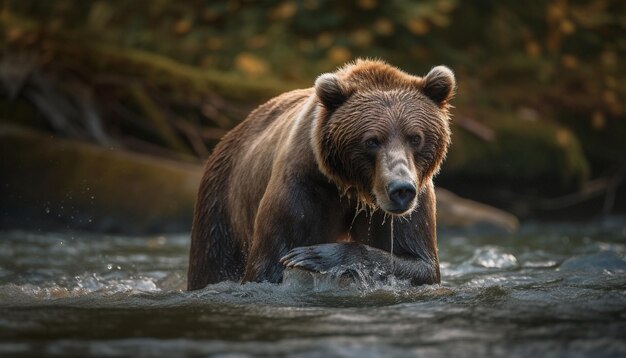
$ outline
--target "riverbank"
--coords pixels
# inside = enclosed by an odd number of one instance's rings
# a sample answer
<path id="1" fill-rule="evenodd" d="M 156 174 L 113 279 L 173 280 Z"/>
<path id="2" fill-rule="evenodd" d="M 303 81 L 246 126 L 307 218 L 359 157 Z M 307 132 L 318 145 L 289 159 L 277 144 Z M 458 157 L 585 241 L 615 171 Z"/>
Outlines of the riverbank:
<path id="1" fill-rule="evenodd" d="M 74 140 L 69 140 L 18 127 L 0 126 L 0 149 L 3 154 L 0 163 L 0 193 L 4 200 L 0 204 L 0 227 L 11 228 L 52 230 L 61 229 L 124 233 L 184 232 L 190 229 L 197 189 L 203 172 L 202 165 L 184 163 L 126 151 L 119 148 L 98 146 Z M 512 215 L 492 207 L 459 197 L 443 189 L 438 189 L 438 226 L 469 229 L 480 227 L 509 232 L 516 230 L 519 221 Z"/>

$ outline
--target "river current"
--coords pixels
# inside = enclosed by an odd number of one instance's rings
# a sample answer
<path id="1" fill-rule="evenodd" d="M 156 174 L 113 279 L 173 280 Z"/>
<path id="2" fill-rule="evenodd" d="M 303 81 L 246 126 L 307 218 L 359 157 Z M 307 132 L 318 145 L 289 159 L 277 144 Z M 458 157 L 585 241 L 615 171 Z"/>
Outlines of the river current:
<path id="1" fill-rule="evenodd" d="M 515 234 L 444 232 L 439 235 L 442 284 L 413 288 L 400 281 L 373 282 L 365 279 L 353 282 L 291 270 L 286 272 L 284 284 L 223 282 L 195 292 L 184 292 L 189 240 L 188 234 L 139 237 L 99 235 L 73 232 L 49 233 L 30 231 L 0 231 L 0 356 L 134 356 L 138 357 L 209 356 L 236 357 L 256 356 L 339 357 L 417 356 L 424 357 L 625 357 L 626 349 L 626 218 L 620 217 L 587 224 L 526 224 Z"/>

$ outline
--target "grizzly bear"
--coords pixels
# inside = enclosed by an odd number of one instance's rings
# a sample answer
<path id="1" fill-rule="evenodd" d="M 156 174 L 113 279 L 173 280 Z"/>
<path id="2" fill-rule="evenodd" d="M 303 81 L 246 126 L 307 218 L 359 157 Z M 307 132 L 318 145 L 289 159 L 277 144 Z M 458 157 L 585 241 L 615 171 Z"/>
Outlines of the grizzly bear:
<path id="1" fill-rule="evenodd" d="M 379 60 L 357 60 L 332 73 L 321 74 L 312 88 L 292 91 L 281 95 L 258 107 L 240 124 L 226 135 L 216 147 L 207 162 L 199 190 L 193 223 L 187 288 L 192 291 L 223 280 L 281 282 L 285 267 L 295 267 L 314 272 L 325 272 L 336 267 L 346 267 L 355 264 L 376 268 L 385 274 L 408 280 L 415 285 L 440 283 L 440 275 L 437 251 L 433 178 L 438 171 L 450 145 L 449 102 L 455 91 L 456 81 L 451 70 L 443 66 L 434 67 L 425 77 L 412 76 Z"/>

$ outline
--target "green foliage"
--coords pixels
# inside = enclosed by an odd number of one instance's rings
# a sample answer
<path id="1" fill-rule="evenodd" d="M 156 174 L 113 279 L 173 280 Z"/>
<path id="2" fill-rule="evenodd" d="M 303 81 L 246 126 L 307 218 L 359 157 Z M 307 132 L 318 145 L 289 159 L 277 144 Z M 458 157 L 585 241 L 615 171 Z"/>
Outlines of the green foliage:
<path id="1" fill-rule="evenodd" d="M 157 145 L 179 154 L 175 158 L 204 157 L 224 132 L 236 125 L 254 105 L 287 89 L 310 86 L 314 77 L 358 57 L 380 57 L 411 73 L 422 74 L 441 62 L 455 69 L 459 83 L 456 118 L 468 117 L 501 134 L 494 143 L 475 138 L 464 128 L 456 128 L 457 145 L 462 145 L 466 156 L 478 151 L 466 163 L 476 162 L 475 170 L 540 187 L 539 172 L 546 169 L 558 192 L 578 189 L 589 174 L 585 158 L 591 159 L 591 177 L 610 174 L 623 165 L 624 144 L 620 133 L 626 133 L 626 70 L 622 59 L 626 57 L 626 2 L 619 0 L 466 1 L 454 0 L 363 0 L 343 1 L 321 0 L 193 0 L 183 1 L 89 0 L 5 0 L 0 13 L 0 53 L 6 58 L 19 53 L 33 54 L 38 62 L 35 67 L 51 75 L 67 98 L 82 98 L 76 84 L 85 87 L 97 103 L 108 133 L 120 133 L 118 144 L 134 150 L 154 152 L 149 145 Z M 521 148 L 530 152 L 501 168 L 496 165 Z M 536 121 L 540 132 L 528 132 L 529 116 Z M 564 148 L 558 140 L 569 136 L 573 139 Z M 453 167 L 460 157 L 451 156 L 448 166 Z M 543 151 L 567 157 L 542 156 Z M 2 109 L 13 105 L 3 102 Z M 21 107 L 25 98 L 18 98 Z"/>
<path id="2" fill-rule="evenodd" d="M 526 195 L 555 196 L 574 191 L 582 185 L 589 176 L 589 168 L 579 142 L 572 132 L 562 127 L 541 121 L 528 121 L 513 116 L 493 118 L 485 122 L 494 129 L 495 137 L 490 141 L 484 141 L 466 132 L 458 131 L 453 136 L 454 143 L 443 169 L 448 178 L 463 178 L 474 185 L 481 183 L 489 185 L 491 189 L 499 189 Z"/>
<path id="3" fill-rule="evenodd" d="M 399 0 L 388 1 L 372 0 L 338 1 L 322 0 L 282 0 L 260 1 L 226 0 L 209 1 L 193 0 L 183 2 L 170 0 L 143 2 L 128 0 L 108 1 L 98 0 L 72 1 L 7 0 L 4 7 L 3 19 L 16 15 L 33 19 L 40 28 L 39 36 L 61 32 L 74 34 L 77 42 L 89 43 L 94 41 L 159 54 L 191 66 L 218 71 L 237 72 L 251 80 L 274 78 L 299 83 L 311 83 L 313 77 L 357 57 L 381 57 L 412 73 L 424 73 L 435 64 L 446 63 L 459 74 L 488 85 L 501 82 L 533 83 L 552 88 L 567 97 L 572 91 L 585 95 L 579 106 L 602 107 L 604 116 L 623 117 L 626 98 L 625 69 L 618 63 L 626 54 L 626 3 L 616 0 L 486 1 L 431 0 L 425 1 Z M 5 41 L 19 41 L 20 28 L 6 28 Z"/>

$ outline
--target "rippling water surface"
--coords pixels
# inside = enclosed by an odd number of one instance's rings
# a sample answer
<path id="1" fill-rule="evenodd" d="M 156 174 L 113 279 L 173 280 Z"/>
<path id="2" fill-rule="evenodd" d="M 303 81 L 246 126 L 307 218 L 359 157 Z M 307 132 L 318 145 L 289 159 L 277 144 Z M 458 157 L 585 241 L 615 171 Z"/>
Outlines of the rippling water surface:
<path id="1" fill-rule="evenodd" d="M 591 225 L 528 225 L 515 235 L 440 234 L 439 245 L 443 284 L 412 289 L 401 282 L 361 282 L 353 284 L 289 270 L 283 285 L 220 283 L 192 293 L 184 292 L 188 235 L 129 237 L 73 233 L 0 232 L 0 357 L 9 356 L 275 356 L 328 357 L 335 356 L 514 357 L 626 357 L 626 218 L 616 218 Z"/>

